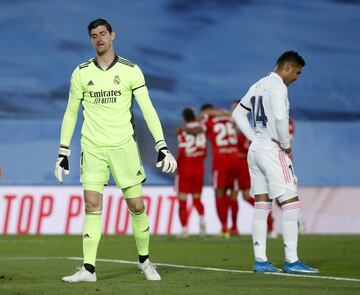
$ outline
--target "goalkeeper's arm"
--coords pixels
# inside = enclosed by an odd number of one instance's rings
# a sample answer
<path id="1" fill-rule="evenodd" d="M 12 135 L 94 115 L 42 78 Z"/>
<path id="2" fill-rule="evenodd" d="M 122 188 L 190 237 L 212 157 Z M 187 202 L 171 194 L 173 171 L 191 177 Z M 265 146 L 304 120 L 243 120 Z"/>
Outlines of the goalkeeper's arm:
<path id="1" fill-rule="evenodd" d="M 54 174 L 56 178 L 59 182 L 63 182 L 63 173 L 67 176 L 70 172 L 70 167 L 68 158 L 71 153 L 69 146 L 75 129 L 78 113 L 80 105 L 80 100 L 77 100 L 69 98 L 69 101 L 64 115 L 61 129 L 60 146 L 57 160 L 55 166 Z"/>
<path id="2" fill-rule="evenodd" d="M 174 173 L 177 167 L 177 164 L 175 159 L 168 149 L 165 141 L 161 124 L 158 116 L 151 102 L 146 86 L 144 85 L 134 91 L 134 95 L 141 110 L 148 127 L 155 141 L 155 149 L 158 153 L 157 162 L 156 167 L 160 168 L 162 165 L 162 171 L 166 173 Z"/>

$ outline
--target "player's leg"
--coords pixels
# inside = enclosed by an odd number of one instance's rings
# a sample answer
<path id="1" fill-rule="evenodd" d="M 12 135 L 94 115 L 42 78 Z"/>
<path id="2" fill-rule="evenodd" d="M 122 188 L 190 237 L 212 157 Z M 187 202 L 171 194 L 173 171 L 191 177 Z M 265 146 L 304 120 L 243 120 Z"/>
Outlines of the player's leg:
<path id="1" fill-rule="evenodd" d="M 188 221 L 187 210 L 187 193 L 178 193 L 179 207 L 179 217 L 182 228 L 180 233 L 179 236 L 180 238 L 184 238 L 188 237 L 187 225 Z"/>
<path id="2" fill-rule="evenodd" d="M 229 205 L 231 212 L 232 227 L 230 229 L 230 234 L 232 235 L 236 235 L 238 234 L 237 223 L 237 219 L 239 208 L 237 196 L 238 196 L 238 188 L 237 190 L 238 185 L 236 184 L 235 184 L 233 189 L 230 190 L 229 203 Z"/>
<path id="3" fill-rule="evenodd" d="M 277 234 L 274 230 L 274 218 L 272 212 L 270 212 L 267 219 L 267 228 L 268 236 L 273 239 L 276 238 L 277 238 Z M 250 195 L 250 191 L 249 189 L 246 189 L 242 190 L 243 199 L 249 203 L 250 205 L 255 206 L 255 198 Z"/>
<path id="4" fill-rule="evenodd" d="M 280 204 L 282 211 L 282 226 L 285 256 L 284 272 L 289 273 L 319 273 L 319 270 L 314 268 L 310 267 L 303 262 L 299 260 L 297 251 L 298 239 L 298 221 L 300 209 L 300 206 L 298 197 L 294 197 L 290 198 L 290 195 L 285 194 L 279 198 Z"/>
<path id="5" fill-rule="evenodd" d="M 230 201 L 231 201 L 230 205 L 232 213 L 233 227 L 231 230 L 231 234 L 237 234 L 238 232 L 236 224 L 237 224 L 237 217 L 239 209 L 238 199 L 237 201 L 238 192 L 241 190 L 243 199 L 247 201 L 251 198 L 253 200 L 252 204 L 254 207 L 255 199 L 250 196 L 249 192 L 250 186 L 250 179 L 249 170 L 246 158 L 240 157 L 238 160 L 238 169 L 235 182 L 234 180 L 234 191 Z"/>
<path id="6" fill-rule="evenodd" d="M 180 169 L 182 170 L 178 170 L 178 172 L 175 178 L 175 188 L 178 193 L 179 208 L 178 211 L 180 221 L 182 228 L 180 234 L 177 236 L 180 238 L 184 238 L 188 237 L 187 225 L 188 221 L 187 210 L 187 196 L 190 190 L 191 179 L 188 177 L 187 172 L 185 169 Z M 186 167 L 186 164 L 181 167 Z"/>
<path id="7" fill-rule="evenodd" d="M 229 231 L 230 235 L 238 235 L 237 222 L 239 207 L 238 199 L 239 187 L 239 177 L 241 173 L 241 166 L 240 159 L 237 154 L 230 154 L 227 158 L 227 164 L 228 168 L 227 175 L 227 182 L 228 192 L 227 196 L 228 200 L 228 206 L 230 210 L 231 214 L 232 226 Z"/>
<path id="8" fill-rule="evenodd" d="M 248 161 L 251 180 L 252 185 L 251 190 L 255 196 L 255 200 L 252 224 L 252 234 L 254 255 L 255 257 L 254 272 L 264 273 L 265 272 L 278 272 L 281 271 L 270 262 L 268 260 L 266 252 L 267 228 L 267 220 L 268 216 L 271 211 L 271 200 L 268 194 L 269 190 L 267 180 L 258 165 L 257 153 L 255 153 L 250 150 L 248 153 Z"/>
<path id="9" fill-rule="evenodd" d="M 251 205 L 254 206 L 255 201 L 254 197 L 250 195 L 250 191 L 251 183 L 250 179 L 249 168 L 247 158 L 240 157 L 239 160 L 239 174 L 237 178 L 238 180 L 239 190 L 241 190 L 243 199 Z"/>
<path id="10" fill-rule="evenodd" d="M 102 203 L 102 194 L 95 190 L 102 190 L 103 185 L 88 185 L 84 184 L 85 215 L 83 233 L 83 265 L 75 274 L 63 277 L 61 281 L 68 282 L 96 282 L 96 277 L 95 266 L 98 246 L 101 238 L 101 225 Z"/>
<path id="11" fill-rule="evenodd" d="M 188 237 L 187 226 L 187 195 L 188 195 L 191 182 L 191 178 L 189 176 L 189 169 L 186 167 L 190 167 L 187 162 L 186 159 L 182 159 L 181 166 L 179 162 L 179 164 L 176 176 L 175 177 L 175 191 L 177 192 L 179 205 L 178 210 L 179 218 L 181 225 L 181 231 L 178 237 L 180 238 L 184 238 Z"/>
<path id="12" fill-rule="evenodd" d="M 131 220 L 132 230 L 135 238 L 138 255 L 139 260 L 138 267 L 144 274 L 147 280 L 162 280 L 154 265 L 150 262 L 149 257 L 149 252 L 150 230 L 147 216 L 142 196 L 142 184 L 138 184 L 131 187 L 125 188 L 122 189 L 125 196 L 129 211 L 131 215 Z"/>
<path id="13" fill-rule="evenodd" d="M 303 273 L 317 273 L 319 271 L 308 266 L 299 260 L 297 252 L 298 236 L 298 220 L 300 209 L 300 205 L 297 190 L 297 179 L 294 173 L 293 165 L 290 158 L 282 151 L 277 151 L 267 157 L 266 165 L 265 166 L 268 172 L 268 179 L 271 184 L 270 191 L 271 198 L 276 198 L 280 205 L 282 210 L 282 230 L 285 254 L 285 260 L 284 271 L 290 273 L 296 272 Z"/>
<path id="14" fill-rule="evenodd" d="M 215 165 L 216 165 L 215 161 L 213 162 L 212 181 L 215 192 L 215 200 L 216 210 L 219 220 L 221 224 L 221 230 L 220 235 L 225 234 L 227 231 L 227 218 L 224 217 L 228 214 L 224 211 L 227 211 L 226 206 L 225 193 L 225 189 L 219 187 L 219 182 L 220 178 L 219 171 Z"/>
<path id="15" fill-rule="evenodd" d="M 131 137 L 128 142 L 121 148 L 107 152 L 109 159 L 109 163 L 112 175 L 118 187 L 122 189 L 126 200 L 131 217 L 132 230 L 135 238 L 139 259 L 138 267 L 145 275 L 146 279 L 151 280 L 159 280 L 161 279 L 154 266 L 149 259 L 149 248 L 150 232 L 147 214 L 146 213 L 142 195 L 142 182 L 144 182 L 146 178 L 145 172 L 142 163 L 136 141 Z"/>
<path id="16" fill-rule="evenodd" d="M 199 230 L 200 236 L 205 236 L 206 234 L 206 226 L 204 212 L 205 214 L 204 206 L 201 200 L 201 192 L 199 193 L 194 193 L 192 194 L 193 198 L 193 203 L 199 215 Z"/>
<path id="17" fill-rule="evenodd" d="M 131 217 L 131 222 L 133 233 L 134 235 L 139 256 L 139 262 L 141 263 L 145 261 L 149 256 L 149 242 L 150 238 L 149 225 L 147 216 L 142 196 L 142 186 L 143 185 L 139 184 L 134 186 L 122 189 L 126 200 Z"/>
<path id="18" fill-rule="evenodd" d="M 300 205 L 298 197 L 289 195 L 287 198 L 285 194 L 278 198 L 284 200 L 280 204 L 282 211 L 282 229 L 285 251 L 285 258 L 286 262 L 291 263 L 298 261 L 297 249 L 298 237 L 298 228 L 297 221 L 300 209 Z"/>
<path id="19" fill-rule="evenodd" d="M 264 273 L 265 272 L 280 272 L 280 270 L 274 266 L 270 261 L 269 263 L 266 253 L 267 227 L 267 218 L 271 210 L 271 201 L 269 198 L 268 194 L 255 194 L 255 202 L 253 218 L 252 227 L 253 248 L 254 252 L 255 259 L 254 272 Z"/>
<path id="20" fill-rule="evenodd" d="M 201 196 L 203 184 L 204 172 L 205 172 L 204 165 L 204 158 L 194 158 L 194 166 L 191 170 L 191 176 L 189 180 L 190 187 L 188 192 L 192 194 L 193 201 L 193 205 L 196 209 L 198 213 L 199 217 L 199 232 L 200 236 L 206 236 L 206 228 L 204 212 L 205 213 L 204 205 L 201 200 Z"/>
<path id="21" fill-rule="evenodd" d="M 226 196 L 226 189 L 224 188 L 216 188 L 215 191 L 215 195 L 216 207 L 218 215 L 221 225 L 221 229 L 220 236 L 227 238 L 230 237 L 228 230 L 227 222 L 228 216 L 228 204 Z"/>
<path id="22" fill-rule="evenodd" d="M 84 260 L 83 265 L 74 275 L 62 277 L 62 280 L 68 282 L 92 282 L 96 281 L 96 277 L 95 266 L 97 251 L 101 236 L 102 195 L 104 186 L 108 181 L 109 177 L 109 170 L 106 158 L 103 155 L 102 151 L 96 150 L 83 150 L 81 154 L 81 181 L 83 185 L 85 208 L 85 213 L 83 233 L 83 254 Z"/>
<path id="23" fill-rule="evenodd" d="M 226 194 L 227 188 L 232 184 L 233 180 L 229 180 L 229 169 L 231 169 L 231 162 L 228 158 L 228 155 L 218 155 L 213 160 L 213 171 L 212 175 L 213 185 L 215 189 L 215 195 L 216 207 L 219 218 L 221 225 L 221 229 L 220 236 L 227 238 L 229 238 L 230 234 L 228 231 L 228 224 L 227 226 L 228 219 L 229 199 Z"/>
<path id="24" fill-rule="evenodd" d="M 238 178 L 239 187 L 242 191 L 242 193 L 243 199 L 253 206 L 255 205 L 255 198 L 250 195 L 250 178 L 248 165 L 246 160 L 245 162 L 241 157 L 240 166 L 241 166 L 240 171 L 241 172 Z M 268 216 L 267 221 L 268 234 L 270 238 L 276 238 L 277 236 L 275 232 L 274 231 L 273 225 L 274 219 L 271 211 Z"/>
<path id="25" fill-rule="evenodd" d="M 261 262 L 267 261 L 268 259 L 266 255 L 266 249 L 267 227 L 267 218 L 271 210 L 271 202 L 267 194 L 256 194 L 255 197 L 255 203 L 253 216 L 252 227 L 253 246 L 254 248 L 255 260 Z"/>

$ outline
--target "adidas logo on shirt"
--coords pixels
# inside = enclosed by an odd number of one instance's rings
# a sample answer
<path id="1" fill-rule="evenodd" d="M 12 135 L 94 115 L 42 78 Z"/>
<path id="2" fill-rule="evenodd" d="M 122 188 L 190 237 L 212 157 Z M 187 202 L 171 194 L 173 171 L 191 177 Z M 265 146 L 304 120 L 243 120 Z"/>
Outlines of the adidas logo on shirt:
<path id="1" fill-rule="evenodd" d="M 94 84 L 92 80 L 90 80 L 87 84 L 87 86 L 93 86 Z"/>
<path id="2" fill-rule="evenodd" d="M 139 170 L 136 175 L 137 176 L 141 176 L 142 174 L 140 170 Z"/>

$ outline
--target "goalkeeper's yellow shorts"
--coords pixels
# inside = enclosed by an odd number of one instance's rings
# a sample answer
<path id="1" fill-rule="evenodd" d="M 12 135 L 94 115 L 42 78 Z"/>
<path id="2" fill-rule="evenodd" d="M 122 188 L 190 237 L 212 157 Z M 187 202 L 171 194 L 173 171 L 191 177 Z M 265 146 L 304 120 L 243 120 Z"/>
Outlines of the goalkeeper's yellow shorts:
<path id="1" fill-rule="evenodd" d="M 127 197 L 139 197 L 141 194 L 141 184 L 146 180 L 146 176 L 137 144 L 132 136 L 125 144 L 118 148 L 99 148 L 82 145 L 80 169 L 80 179 L 83 185 L 84 189 L 97 191 L 101 193 L 103 192 L 103 188 L 108 182 L 111 173 L 117 186 L 123 190 L 130 192 L 124 196 Z M 136 187 L 140 184 L 140 189 L 132 190 L 126 190 L 127 188 Z"/>

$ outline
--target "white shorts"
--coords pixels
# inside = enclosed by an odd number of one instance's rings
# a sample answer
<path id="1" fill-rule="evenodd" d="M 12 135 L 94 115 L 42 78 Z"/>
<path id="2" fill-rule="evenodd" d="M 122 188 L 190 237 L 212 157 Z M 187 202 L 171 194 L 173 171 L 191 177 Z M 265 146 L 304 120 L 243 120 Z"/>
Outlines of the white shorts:
<path id="1" fill-rule="evenodd" d="M 284 151 L 274 149 L 258 152 L 254 151 L 250 149 L 248 153 L 248 162 L 251 181 L 251 195 L 268 194 L 270 199 L 283 198 L 287 199 L 295 197 L 298 195 L 297 190 L 297 179 L 294 172 L 292 161 Z"/>

